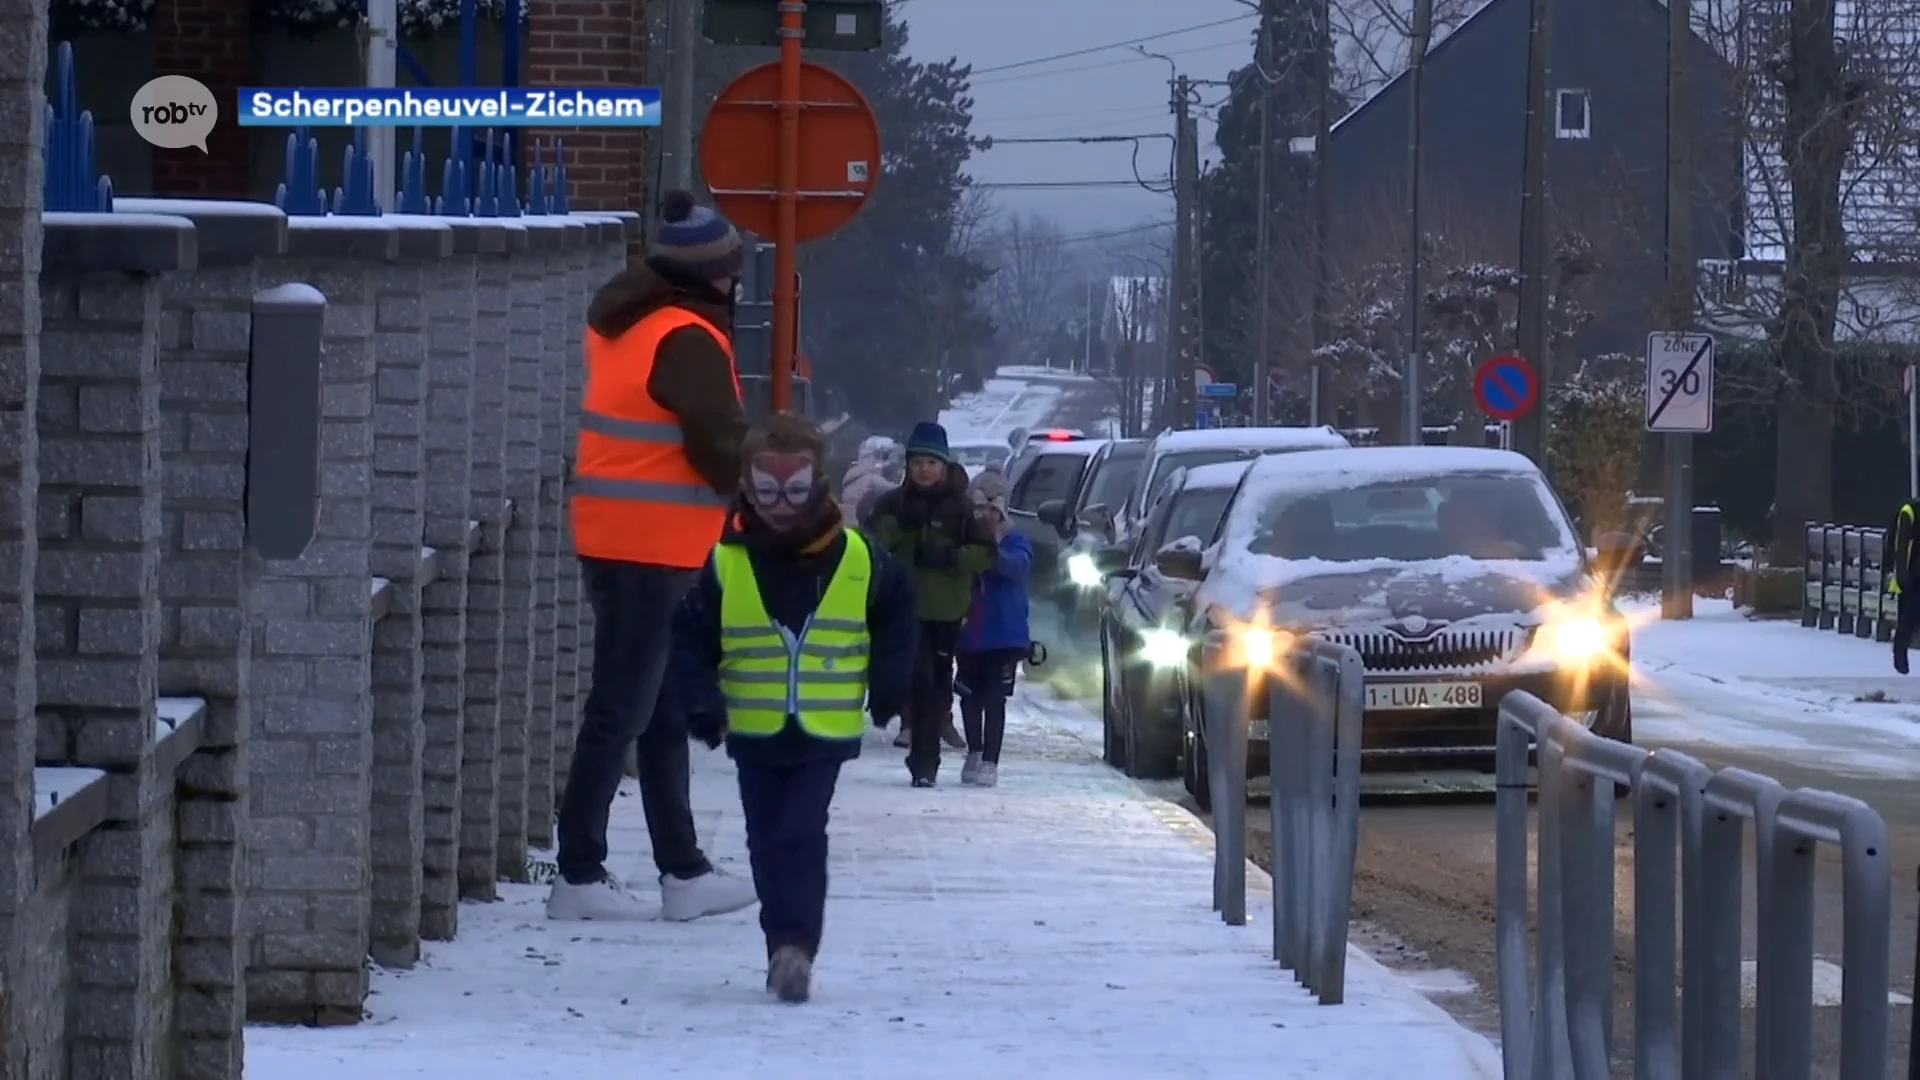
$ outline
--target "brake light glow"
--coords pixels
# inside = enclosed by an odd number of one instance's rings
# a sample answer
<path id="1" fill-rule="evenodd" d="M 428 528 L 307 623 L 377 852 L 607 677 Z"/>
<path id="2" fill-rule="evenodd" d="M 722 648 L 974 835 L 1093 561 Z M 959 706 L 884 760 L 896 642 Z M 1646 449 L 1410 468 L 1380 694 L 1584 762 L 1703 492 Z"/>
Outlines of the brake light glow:
<path id="1" fill-rule="evenodd" d="M 1070 432 L 1056 429 L 1048 432 L 1046 438 L 1051 441 L 1068 441 L 1072 440 L 1073 436 Z"/>

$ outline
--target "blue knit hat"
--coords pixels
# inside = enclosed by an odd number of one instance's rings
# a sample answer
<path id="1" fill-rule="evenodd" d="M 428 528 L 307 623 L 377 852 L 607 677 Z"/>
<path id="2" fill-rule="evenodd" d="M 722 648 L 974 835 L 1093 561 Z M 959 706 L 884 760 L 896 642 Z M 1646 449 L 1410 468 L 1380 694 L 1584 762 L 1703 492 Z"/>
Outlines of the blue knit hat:
<path id="1" fill-rule="evenodd" d="M 676 190 L 667 192 L 661 203 L 662 220 L 649 253 L 649 260 L 688 277 L 715 282 L 740 276 L 744 260 L 742 241 L 734 227 L 714 210 L 697 204 L 689 192 Z"/>
<path id="2" fill-rule="evenodd" d="M 910 458 L 918 456 L 931 457 L 944 462 L 951 462 L 951 456 L 947 432 L 940 424 L 933 422 L 920 422 L 914 426 L 906 445 L 906 456 Z"/>

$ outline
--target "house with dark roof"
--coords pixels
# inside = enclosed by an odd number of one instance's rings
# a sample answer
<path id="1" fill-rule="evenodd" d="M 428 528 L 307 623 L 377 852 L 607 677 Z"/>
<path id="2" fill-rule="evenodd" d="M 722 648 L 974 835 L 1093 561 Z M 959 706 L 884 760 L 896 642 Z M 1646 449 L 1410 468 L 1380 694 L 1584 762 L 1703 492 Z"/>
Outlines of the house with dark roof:
<path id="1" fill-rule="evenodd" d="M 1581 236 L 1591 248 L 1594 271 L 1579 282 L 1573 298 L 1594 317 L 1573 346 L 1574 354 L 1641 353 L 1648 331 L 1659 328 L 1667 175 L 1666 114 L 1666 6 L 1657 0 L 1556 0 L 1551 36 L 1552 142 L 1548 150 L 1550 203 L 1556 234 Z M 1528 0 L 1491 0 L 1430 50 L 1424 71 L 1421 188 L 1425 231 L 1438 241 L 1433 273 L 1470 262 L 1516 267 L 1519 262 L 1529 14 Z M 1334 125 L 1330 141 L 1330 256 L 1337 274 L 1356 275 L 1372 264 L 1404 265 L 1409 236 L 1406 177 L 1409 139 L 1409 88 L 1403 73 Z M 1693 149 L 1695 166 L 1694 245 L 1699 260 L 1739 259 L 1742 253 L 1742 159 L 1731 68 L 1709 44 L 1692 36 Z"/>

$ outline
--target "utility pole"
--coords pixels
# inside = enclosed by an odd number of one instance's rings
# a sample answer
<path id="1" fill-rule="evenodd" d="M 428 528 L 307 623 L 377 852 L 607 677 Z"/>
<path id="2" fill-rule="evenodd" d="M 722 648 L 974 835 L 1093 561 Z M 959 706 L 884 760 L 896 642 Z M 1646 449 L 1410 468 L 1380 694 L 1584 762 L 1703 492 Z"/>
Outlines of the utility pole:
<path id="1" fill-rule="evenodd" d="M 1327 373 L 1320 351 L 1331 343 L 1329 243 L 1330 217 L 1330 144 L 1333 50 L 1331 31 L 1331 0 L 1322 0 L 1318 12 L 1318 31 L 1315 40 L 1318 86 L 1315 112 L 1314 211 L 1312 311 L 1312 336 L 1314 351 L 1309 371 L 1309 424 L 1315 426 L 1330 422 L 1332 411 L 1325 400 Z"/>
<path id="2" fill-rule="evenodd" d="M 1409 242 L 1407 257 L 1407 293 L 1405 297 L 1407 337 L 1404 376 L 1402 385 L 1406 445 L 1423 446 L 1422 319 L 1424 292 L 1422 277 L 1424 246 L 1421 198 L 1422 117 L 1424 101 L 1424 66 L 1431 39 L 1434 0 L 1415 0 L 1412 16 L 1408 76 L 1409 121 L 1407 171 Z"/>
<path id="3" fill-rule="evenodd" d="M 1669 4 L 1667 52 L 1667 171 L 1665 244 L 1670 332 L 1685 333 L 1694 329 L 1695 273 L 1692 197 L 1694 170 L 1691 148 L 1691 90 L 1687 63 L 1691 5 L 1683 3 Z M 1664 436 L 1665 481 L 1662 614 L 1665 619 L 1690 619 L 1693 614 L 1692 548 L 1693 435 L 1671 432 Z"/>
<path id="4" fill-rule="evenodd" d="M 1191 114 L 1194 92 L 1190 80 L 1182 74 L 1173 79 L 1171 106 L 1176 120 L 1175 192 L 1176 198 L 1176 230 L 1173 257 L 1173 284 L 1168 300 L 1170 305 L 1169 320 L 1173 329 L 1164 368 L 1166 406 L 1162 411 L 1166 423 L 1177 427 L 1192 408 L 1187 399 L 1197 342 L 1194 319 L 1197 271 L 1197 238 L 1195 206 L 1198 200 L 1198 146 L 1197 123 Z"/>
<path id="5" fill-rule="evenodd" d="M 1260 0 L 1254 77 L 1259 80 L 1260 88 L 1257 106 L 1259 115 L 1257 176 L 1256 251 L 1256 351 L 1253 378 L 1254 426 L 1265 426 L 1270 422 L 1269 381 L 1272 293 L 1270 262 L 1271 214 L 1272 102 L 1271 21 L 1270 0 Z"/>
<path id="6" fill-rule="evenodd" d="M 662 174 L 668 188 L 690 191 L 694 189 L 695 116 L 695 91 L 698 45 L 701 39 L 700 0 L 669 0 L 667 32 L 671 82 L 663 98 L 665 105 Z"/>
<path id="7" fill-rule="evenodd" d="M 1530 0 L 1526 124 L 1524 155 L 1520 270 L 1521 292 L 1518 315 L 1518 344 L 1520 355 L 1532 365 L 1540 385 L 1540 405 L 1513 425 L 1513 447 L 1544 467 L 1546 463 L 1546 398 L 1554 383 L 1549 323 L 1552 264 L 1552 241 L 1548 201 L 1548 151 L 1553 137 L 1550 78 L 1552 0 Z"/>

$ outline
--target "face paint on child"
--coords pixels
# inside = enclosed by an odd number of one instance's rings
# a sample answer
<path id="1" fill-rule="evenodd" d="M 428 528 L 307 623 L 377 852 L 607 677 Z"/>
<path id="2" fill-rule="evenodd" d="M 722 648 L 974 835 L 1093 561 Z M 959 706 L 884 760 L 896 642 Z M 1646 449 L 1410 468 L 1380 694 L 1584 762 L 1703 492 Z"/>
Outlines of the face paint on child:
<path id="1" fill-rule="evenodd" d="M 749 460 L 747 496 L 763 521 L 776 529 L 793 527 L 799 523 L 810 506 L 820 483 L 815 461 L 809 454 L 764 453 L 755 455 Z"/>

